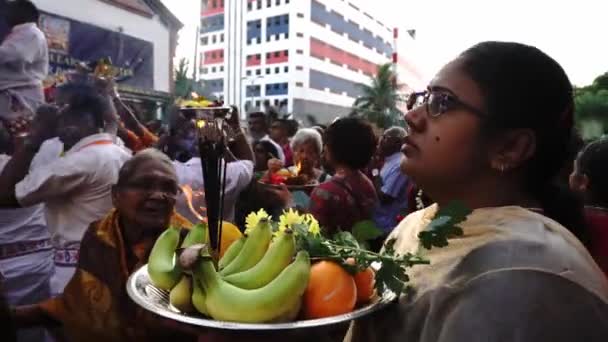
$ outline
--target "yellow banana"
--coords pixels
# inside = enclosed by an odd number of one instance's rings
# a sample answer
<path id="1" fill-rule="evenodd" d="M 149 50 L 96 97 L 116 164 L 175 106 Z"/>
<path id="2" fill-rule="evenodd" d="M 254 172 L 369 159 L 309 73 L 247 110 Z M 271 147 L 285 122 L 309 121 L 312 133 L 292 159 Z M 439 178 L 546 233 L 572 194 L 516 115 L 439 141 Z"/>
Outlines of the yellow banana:
<path id="1" fill-rule="evenodd" d="M 218 263 L 218 267 L 221 271 L 224 268 L 237 257 L 243 246 L 247 238 L 243 236 L 231 244 L 226 251 L 223 256 L 219 261 Z"/>
<path id="2" fill-rule="evenodd" d="M 170 227 L 161 234 L 156 241 L 151 251 L 148 263 L 148 273 L 153 284 L 157 287 L 168 291 L 174 287 L 182 277 L 181 271 L 177 264 L 176 260 L 175 251 L 179 245 L 180 237 L 180 228 Z"/>
<path id="3" fill-rule="evenodd" d="M 293 303 L 285 306 L 286 308 L 285 312 L 281 314 L 277 317 L 271 320 L 270 323 L 282 323 L 294 321 L 298 316 L 300 312 L 303 300 L 301 297 L 296 299 Z"/>
<path id="4" fill-rule="evenodd" d="M 272 239 L 272 228 L 269 220 L 263 219 L 251 232 L 247 238 L 239 254 L 223 269 L 219 272 L 222 276 L 226 276 L 235 273 L 241 272 L 249 269 L 256 265 L 263 257 L 267 250 L 271 239 Z"/>
<path id="5" fill-rule="evenodd" d="M 182 243 L 181 247 L 186 248 L 191 246 L 195 244 L 204 243 L 208 242 L 208 228 L 207 223 L 200 223 L 191 228 L 191 229 Z"/>
<path id="6" fill-rule="evenodd" d="M 205 307 L 210 316 L 216 320 L 249 323 L 256 323 L 269 322 L 286 314 L 286 306 L 293 304 L 297 300 L 301 298 L 307 286 L 310 273 L 310 259 L 307 252 L 302 251 L 297 254 L 294 262 L 288 266 L 273 280 L 267 285 L 259 289 L 247 290 L 239 288 L 224 281 L 216 271 L 211 258 L 203 259 L 193 271 L 200 280 L 205 292 Z"/>
<path id="7" fill-rule="evenodd" d="M 209 316 L 206 308 L 205 301 L 206 297 L 203 289 L 200 283 L 198 278 L 194 277 L 193 280 L 193 284 L 192 303 L 195 309 L 200 313 L 204 315 Z"/>
<path id="8" fill-rule="evenodd" d="M 263 287 L 272 281 L 275 277 L 281 273 L 285 267 L 291 263 L 295 252 L 295 240 L 292 232 L 288 230 L 279 236 L 273 241 L 262 259 L 253 267 L 245 271 L 224 276 L 224 280 L 238 287 L 245 289 L 255 289 Z"/>
<path id="9" fill-rule="evenodd" d="M 193 281 L 191 277 L 187 275 L 184 275 L 177 285 L 171 289 L 169 297 L 171 305 L 180 311 L 186 313 L 190 313 L 194 312 L 194 309 L 192 301 L 193 293 Z"/>

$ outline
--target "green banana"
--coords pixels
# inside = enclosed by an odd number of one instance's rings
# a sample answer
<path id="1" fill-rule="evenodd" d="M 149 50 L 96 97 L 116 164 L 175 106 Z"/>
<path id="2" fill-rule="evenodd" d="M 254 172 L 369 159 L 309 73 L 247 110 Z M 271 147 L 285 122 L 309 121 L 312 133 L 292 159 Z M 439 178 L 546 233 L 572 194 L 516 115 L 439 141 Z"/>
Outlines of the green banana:
<path id="1" fill-rule="evenodd" d="M 169 291 L 178 283 L 182 276 L 181 269 L 177 266 L 175 251 L 179 245 L 180 237 L 180 228 L 173 227 L 169 227 L 157 239 L 151 251 L 148 263 L 148 273 L 152 283 L 157 287 Z"/>
<path id="2" fill-rule="evenodd" d="M 193 295 L 193 281 L 190 276 L 184 275 L 177 285 L 171 289 L 169 296 L 170 301 L 171 305 L 180 311 L 184 313 L 192 313 L 194 310 L 192 299 Z"/>
<path id="3" fill-rule="evenodd" d="M 206 223 L 199 223 L 192 227 L 191 229 L 182 243 L 181 248 L 187 248 L 195 244 L 206 243 L 208 239 L 208 227 Z"/>
<path id="4" fill-rule="evenodd" d="M 267 250 L 272 237 L 272 228 L 269 220 L 263 219 L 251 232 L 247 238 L 240 252 L 225 268 L 220 271 L 221 276 L 225 276 L 244 271 L 249 269 L 256 265 L 263 257 Z"/>
<path id="5" fill-rule="evenodd" d="M 292 232 L 288 230 L 282 234 L 273 241 L 262 259 L 253 267 L 245 271 L 224 276 L 224 280 L 240 288 L 247 289 L 255 289 L 263 287 L 272 281 L 286 266 L 290 264 L 295 253 L 295 240 Z"/>
<path id="6" fill-rule="evenodd" d="M 225 252 L 223 256 L 218 263 L 218 267 L 221 271 L 224 268 L 237 257 L 243 246 L 246 240 L 245 235 L 231 244 Z"/>
<path id="7" fill-rule="evenodd" d="M 303 300 L 301 297 L 294 300 L 292 304 L 285 305 L 286 310 L 278 316 L 270 321 L 270 323 L 282 323 L 294 321 L 298 316 L 300 312 L 302 305 Z"/>
<path id="8" fill-rule="evenodd" d="M 200 280 L 205 292 L 205 307 L 210 316 L 216 320 L 249 323 L 258 323 L 269 322 L 279 318 L 286 313 L 286 306 L 301 298 L 308 284 L 310 272 L 310 259 L 308 253 L 301 250 L 297 255 L 294 262 L 288 266 L 273 280 L 267 285 L 259 289 L 247 290 L 239 288 L 224 281 L 216 271 L 211 258 L 203 259 L 197 266 L 194 272 Z"/>
<path id="9" fill-rule="evenodd" d="M 204 315 L 209 316 L 205 305 L 205 301 L 206 297 L 203 289 L 197 277 L 193 277 L 193 281 L 192 304 L 196 310 L 200 313 Z"/>

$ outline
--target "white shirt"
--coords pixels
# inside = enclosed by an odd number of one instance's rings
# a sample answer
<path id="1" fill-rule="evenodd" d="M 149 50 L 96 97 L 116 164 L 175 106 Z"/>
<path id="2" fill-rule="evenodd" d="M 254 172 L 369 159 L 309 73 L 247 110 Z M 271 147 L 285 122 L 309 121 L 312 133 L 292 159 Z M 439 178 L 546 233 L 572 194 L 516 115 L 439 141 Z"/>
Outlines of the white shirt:
<path id="1" fill-rule="evenodd" d="M 253 177 L 253 171 L 254 165 L 252 161 L 246 160 L 227 163 L 226 173 L 226 184 L 224 198 L 224 221 L 234 222 L 235 210 L 235 205 L 239 195 L 249 184 Z M 204 184 L 202 176 L 202 172 L 201 159 L 197 157 L 192 159 L 185 163 L 173 161 L 180 185 L 188 185 L 195 191 L 204 192 Z M 178 212 L 188 218 L 194 218 L 183 198 L 180 198 L 176 206 Z M 196 209 L 204 204 L 201 197 L 195 205 Z"/>
<path id="2" fill-rule="evenodd" d="M 61 157 L 44 166 L 34 169 L 16 186 L 15 194 L 20 204 L 24 207 L 42 203 L 46 204 L 46 217 L 48 226 L 52 236 L 53 245 L 57 248 L 64 248 L 79 243 L 88 227 L 91 223 L 104 217 L 112 207 L 111 194 L 111 186 L 117 182 L 119 170 L 122 166 L 131 156 L 122 148 L 112 143 L 113 137 L 105 132 L 85 137 Z M 110 142 L 104 145 L 99 142 Z"/>
<path id="3" fill-rule="evenodd" d="M 265 135 L 264 137 L 259 140 L 262 141 L 267 141 L 274 145 L 277 150 L 278 156 L 278 160 L 279 158 L 284 165 L 286 161 L 284 152 L 282 147 L 277 143 L 268 136 L 270 135 Z"/>
<path id="4" fill-rule="evenodd" d="M 10 33 L 5 39 L 0 46 L 0 90 L 28 86 L 42 86 L 42 81 L 47 77 L 49 65 L 48 49 L 47 42 L 43 33 L 35 23 L 26 23 L 13 27 Z"/>
<path id="5" fill-rule="evenodd" d="M 7 209 L 0 209 L 0 245 L 21 242 L 33 241 L 46 239 L 50 237 L 44 216 L 44 207 L 41 203 L 30 207 Z M 0 158 L 0 173 L 12 157 L 1 153 Z M 32 168 L 35 168 L 36 158 L 32 162 Z"/>

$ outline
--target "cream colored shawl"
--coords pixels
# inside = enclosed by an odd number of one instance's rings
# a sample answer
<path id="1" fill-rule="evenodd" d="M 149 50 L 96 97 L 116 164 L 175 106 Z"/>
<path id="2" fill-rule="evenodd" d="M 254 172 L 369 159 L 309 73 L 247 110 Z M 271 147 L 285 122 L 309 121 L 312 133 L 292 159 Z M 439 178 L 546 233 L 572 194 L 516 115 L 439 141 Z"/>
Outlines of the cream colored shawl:
<path id="1" fill-rule="evenodd" d="M 393 232 L 389 238 L 396 238 L 395 250 L 400 253 L 419 253 L 430 259 L 431 266 L 415 266 L 409 273 L 414 291 L 407 296 L 401 296 L 399 303 L 371 317 L 355 322 L 344 341 L 470 342 L 480 341 L 535 341 L 608 341 L 608 281 L 580 242 L 561 225 L 546 217 L 519 207 L 486 208 L 475 210 L 461 226 L 465 235 L 450 240 L 448 248 L 426 250 L 421 246 L 417 237 L 419 232 L 424 230 L 437 212 L 437 206 L 432 206 L 407 217 Z"/>

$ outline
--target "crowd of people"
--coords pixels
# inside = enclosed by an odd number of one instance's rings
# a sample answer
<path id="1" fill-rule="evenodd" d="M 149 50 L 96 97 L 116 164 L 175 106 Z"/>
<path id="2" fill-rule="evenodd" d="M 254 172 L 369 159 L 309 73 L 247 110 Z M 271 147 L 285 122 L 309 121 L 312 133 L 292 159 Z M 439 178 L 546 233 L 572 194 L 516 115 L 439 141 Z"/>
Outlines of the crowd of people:
<path id="1" fill-rule="evenodd" d="M 390 127 L 383 131 L 359 117 L 339 118 L 325 126 L 299 127 L 294 120 L 279 116 L 268 104 L 267 110 L 248 113 L 245 128 L 235 107 L 227 122 L 231 132 L 226 157 L 223 246 L 238 238 L 248 213 L 263 208 L 274 216 L 291 207 L 314 215 L 326 236 L 349 230 L 358 222 L 371 221 L 384 233 L 371 247 L 379 251 L 386 239 L 394 239 L 397 253 L 421 253 L 418 236 L 442 207 L 457 200 L 473 211 L 462 225 L 463 235 L 451 240 L 448 247 L 423 251 L 432 264 L 414 267 L 410 273 L 411 292 L 387 309 L 353 323 L 343 341 L 607 341 L 608 335 L 608 184 L 604 178 L 608 160 L 608 139 L 577 146 L 572 85 L 560 65 L 537 48 L 515 43 L 483 42 L 469 49 L 441 69 L 424 92 L 412 94 L 405 127 Z M 280 331 L 270 336 L 243 332 L 225 333 L 196 329 L 157 317 L 134 304 L 125 292 L 127 277 L 146 262 L 155 239 L 171 224 L 189 227 L 204 217 L 204 183 L 197 141 L 202 131 L 188 110 L 172 110 L 167 125 L 156 121 L 145 123 L 119 99 L 112 83 L 100 79 L 93 85 L 69 81 L 47 96 L 46 103 L 30 94 L 38 93 L 46 57 L 40 39 L 22 39 L 24 32 L 38 38 L 37 11 L 29 1 L 19 1 L 9 10 L 14 33 L 0 45 L 0 71 L 19 65 L 21 81 L 0 89 L 10 106 L 0 107 L 0 294 L 0 321 L 9 325 L 1 334 L 3 341 L 167 341 L 229 341 L 286 340 Z M 285 169 L 291 174 L 303 174 L 312 186 L 294 191 L 286 186 L 266 186 L 263 182 Z M 288 337 L 294 340 L 332 340 L 321 331 Z"/>

